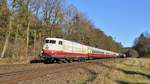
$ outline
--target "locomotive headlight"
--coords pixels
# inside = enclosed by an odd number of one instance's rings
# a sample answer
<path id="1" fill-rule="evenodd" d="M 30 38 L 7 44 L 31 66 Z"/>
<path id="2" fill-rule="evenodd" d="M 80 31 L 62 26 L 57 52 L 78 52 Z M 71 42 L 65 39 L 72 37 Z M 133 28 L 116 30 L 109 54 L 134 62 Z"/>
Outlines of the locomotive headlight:
<path id="1" fill-rule="evenodd" d="M 42 54 L 43 53 L 43 49 L 40 53 Z"/>
<path id="2" fill-rule="evenodd" d="M 40 52 L 40 55 L 41 57 L 44 51 L 43 50 Z"/>

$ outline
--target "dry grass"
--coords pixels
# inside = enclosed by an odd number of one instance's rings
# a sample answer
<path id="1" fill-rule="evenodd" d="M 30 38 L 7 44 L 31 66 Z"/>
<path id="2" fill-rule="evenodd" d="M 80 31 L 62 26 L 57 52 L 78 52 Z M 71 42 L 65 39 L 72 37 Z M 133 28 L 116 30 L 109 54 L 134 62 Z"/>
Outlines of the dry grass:
<path id="1" fill-rule="evenodd" d="M 110 75 L 116 75 L 113 77 L 113 81 L 116 81 L 117 84 L 150 84 L 150 65 L 149 67 L 150 63 L 150 59 L 141 59 L 131 58 L 133 59 L 129 59 L 125 61 L 118 63 L 110 63 L 112 64 L 108 66 L 113 66 L 114 69 L 116 69 L 116 71 Z"/>
<path id="2" fill-rule="evenodd" d="M 146 59 L 146 58 L 143 59 L 139 58 L 141 59 L 134 58 L 130 58 L 126 60 L 121 62 L 120 61 L 112 62 L 108 62 L 104 63 L 104 66 L 101 66 L 93 65 L 93 67 L 88 67 L 89 69 L 94 71 L 95 73 L 96 71 L 96 75 L 97 76 L 93 77 L 92 81 L 88 82 L 88 83 L 82 80 L 78 81 L 80 82 L 75 84 L 150 84 L 150 59 Z"/>
<path id="3" fill-rule="evenodd" d="M 23 59 L 20 60 L 20 59 L 9 57 L 11 58 L 6 58 L 0 59 L 0 65 L 4 65 L 13 64 L 27 64 L 28 63 L 27 60 Z"/>

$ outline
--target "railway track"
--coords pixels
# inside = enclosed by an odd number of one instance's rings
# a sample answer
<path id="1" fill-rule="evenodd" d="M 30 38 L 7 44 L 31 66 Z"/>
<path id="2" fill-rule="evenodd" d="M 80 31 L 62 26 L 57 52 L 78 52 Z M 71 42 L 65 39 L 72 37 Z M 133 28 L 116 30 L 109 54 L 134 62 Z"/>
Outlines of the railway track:
<path id="1" fill-rule="evenodd" d="M 3 72 L 0 72 L 0 84 L 15 84 L 21 81 L 27 80 L 31 80 L 35 78 L 46 76 L 48 74 L 52 74 L 59 73 L 63 71 L 71 70 L 75 69 L 79 67 L 88 66 L 89 63 L 93 63 L 100 64 L 103 62 L 111 61 L 120 60 L 120 61 L 125 59 L 118 59 L 112 58 L 110 59 L 103 59 L 93 60 L 89 60 L 86 62 L 76 62 L 72 63 L 56 64 L 37 64 L 21 65 L 15 65 L 19 67 L 16 67 L 16 69 L 12 69 L 13 67 L 13 65 L 11 66 L 8 65 L 8 66 L 0 66 L 1 67 L 0 70 L 2 69 L 5 69 L 7 67 L 7 70 L 5 71 L 3 70 Z"/>

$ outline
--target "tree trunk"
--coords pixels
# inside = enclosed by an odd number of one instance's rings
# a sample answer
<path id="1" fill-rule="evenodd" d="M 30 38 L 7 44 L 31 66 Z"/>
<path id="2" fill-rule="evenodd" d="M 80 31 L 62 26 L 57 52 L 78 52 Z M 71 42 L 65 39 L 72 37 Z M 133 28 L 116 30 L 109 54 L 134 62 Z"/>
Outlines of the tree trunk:
<path id="1" fill-rule="evenodd" d="M 9 41 L 10 36 L 12 28 L 13 17 L 14 11 L 14 6 L 15 0 L 13 0 L 12 3 L 12 8 L 10 13 L 9 26 L 8 34 L 7 34 L 6 38 L 3 49 L 1 54 L 1 58 L 4 58 L 7 47 L 8 47 Z"/>
<path id="2" fill-rule="evenodd" d="M 4 58 L 5 54 L 9 41 L 10 35 L 10 30 L 8 34 L 9 35 L 7 35 L 3 49 L 1 54 L 1 58 Z"/>
<path id="3" fill-rule="evenodd" d="M 26 37 L 27 41 L 26 47 L 27 45 L 26 50 L 26 56 L 28 62 L 28 56 L 29 58 L 28 54 L 29 56 L 28 52 L 29 44 L 29 36 L 30 24 L 30 19 L 28 23 L 27 32 L 26 31 L 27 34 L 27 39 Z"/>
<path id="4" fill-rule="evenodd" d="M 36 29 L 34 32 L 34 55 L 36 58 Z"/>
<path id="5" fill-rule="evenodd" d="M 15 54 L 18 59 L 18 46 L 19 48 L 18 42 L 19 44 L 18 39 L 18 34 L 20 26 L 20 24 L 18 24 L 16 30 L 15 39 L 14 43 L 15 45 L 14 49 L 15 48 L 14 54 Z"/>

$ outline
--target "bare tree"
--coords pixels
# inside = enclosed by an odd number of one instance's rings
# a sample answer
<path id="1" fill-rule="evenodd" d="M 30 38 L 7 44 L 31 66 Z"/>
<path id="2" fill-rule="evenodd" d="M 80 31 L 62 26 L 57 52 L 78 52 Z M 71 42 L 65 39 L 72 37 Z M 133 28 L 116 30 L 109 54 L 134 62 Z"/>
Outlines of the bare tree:
<path id="1" fill-rule="evenodd" d="M 44 5 L 44 0 L 31 0 L 29 6 L 29 8 L 34 15 L 38 18 L 39 17 L 41 17 L 42 9 L 43 3 Z"/>
<path id="2" fill-rule="evenodd" d="M 75 25 L 76 20 L 76 16 L 78 12 L 78 10 L 76 9 L 77 8 L 72 5 L 70 5 L 66 7 L 64 11 L 64 24 L 65 28 L 64 26 L 64 31 L 66 35 L 65 36 L 69 36 L 67 35 L 72 34 L 73 28 L 74 23 Z M 64 37 L 66 38 L 68 37 Z"/>
<path id="3" fill-rule="evenodd" d="M 53 32 L 55 25 L 60 24 L 62 22 L 63 16 L 63 12 L 62 7 L 64 2 L 61 0 L 44 0 L 43 11 L 43 22 L 46 26 L 50 27 L 45 31 L 49 33 L 50 30 L 50 34 L 48 34 L 52 37 L 53 36 Z"/>

